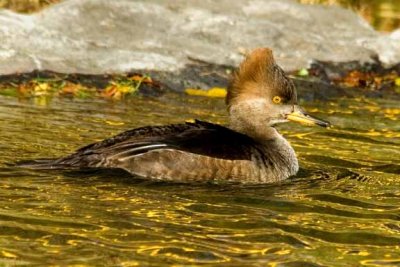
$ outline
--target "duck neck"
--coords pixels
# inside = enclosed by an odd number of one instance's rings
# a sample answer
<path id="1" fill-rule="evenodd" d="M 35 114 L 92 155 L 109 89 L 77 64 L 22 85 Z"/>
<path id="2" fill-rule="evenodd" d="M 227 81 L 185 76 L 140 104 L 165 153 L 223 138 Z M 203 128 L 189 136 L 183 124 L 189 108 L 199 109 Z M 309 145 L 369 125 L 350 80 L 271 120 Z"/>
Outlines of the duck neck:
<path id="1" fill-rule="evenodd" d="M 269 158 L 272 164 L 273 168 L 277 172 L 279 177 L 287 177 L 295 174 L 298 170 L 298 162 L 294 151 L 289 143 L 274 127 L 270 126 L 271 118 L 268 118 L 268 110 L 265 109 L 265 102 L 252 99 L 254 100 L 242 101 L 230 106 L 229 110 L 230 120 L 230 128 L 238 132 L 246 135 L 250 137 L 260 144 L 264 154 Z M 265 162 L 257 162 L 261 166 Z"/>
<path id="2" fill-rule="evenodd" d="M 257 141 L 260 142 L 283 138 L 275 128 L 269 125 L 269 122 L 266 115 L 265 104 L 264 100 L 255 99 L 245 101 L 241 101 L 230 106 L 229 108 L 230 128 L 236 131 L 251 137 Z"/>
<path id="3" fill-rule="evenodd" d="M 264 171 L 264 177 L 275 177 L 276 181 L 285 179 L 288 177 L 296 174 L 299 168 L 298 161 L 294 150 L 286 139 L 273 127 L 261 122 L 255 117 L 250 116 L 245 118 L 241 116 L 237 116 L 231 113 L 230 120 L 230 128 L 238 132 L 246 135 L 250 137 L 258 143 L 263 155 L 260 157 L 255 157 L 254 161 L 257 166 Z M 266 157 L 269 161 L 259 160 Z"/>

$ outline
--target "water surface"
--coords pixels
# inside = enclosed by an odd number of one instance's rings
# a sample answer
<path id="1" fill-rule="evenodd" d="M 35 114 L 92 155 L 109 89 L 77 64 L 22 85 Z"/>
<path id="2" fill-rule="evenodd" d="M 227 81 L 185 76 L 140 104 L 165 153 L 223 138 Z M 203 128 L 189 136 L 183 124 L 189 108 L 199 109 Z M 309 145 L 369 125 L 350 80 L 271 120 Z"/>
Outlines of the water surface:
<path id="1" fill-rule="evenodd" d="M 330 121 L 335 127 L 329 130 L 292 124 L 279 127 L 297 151 L 301 167 L 298 175 L 281 184 L 249 186 L 233 185 L 191 185 L 148 182 L 131 178 L 123 173 L 78 173 L 31 171 L 12 167 L 7 164 L 20 160 L 64 155 L 83 145 L 105 138 L 131 128 L 151 124 L 175 123 L 195 118 L 221 123 L 227 122 L 223 100 L 168 95 L 158 99 L 138 97 L 122 102 L 57 99 L 48 102 L 44 99 L 21 100 L 11 97 L 0 97 L 0 266 L 17 264 L 46 265 L 168 266 L 172 265 L 243 266 L 400 266 L 400 151 L 400 125 L 398 119 L 400 112 L 397 101 L 362 99 L 341 99 L 305 105 L 313 114 Z"/>

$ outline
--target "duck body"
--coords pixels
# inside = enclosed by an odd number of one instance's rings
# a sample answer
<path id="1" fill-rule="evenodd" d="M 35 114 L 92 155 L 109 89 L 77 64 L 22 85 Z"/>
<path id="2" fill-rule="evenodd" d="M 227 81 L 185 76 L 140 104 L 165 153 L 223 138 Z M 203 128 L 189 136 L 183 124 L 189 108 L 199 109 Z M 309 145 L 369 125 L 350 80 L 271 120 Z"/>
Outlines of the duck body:
<path id="1" fill-rule="evenodd" d="M 123 169 L 136 176 L 148 179 L 181 182 L 230 182 L 258 184 L 278 182 L 296 174 L 299 168 L 295 152 L 288 142 L 275 128 L 275 124 L 291 121 L 327 127 L 328 123 L 312 117 L 304 112 L 297 104 L 297 95 L 293 83 L 275 63 L 270 48 L 261 48 L 253 51 L 242 63 L 233 76 L 228 88 L 227 103 L 230 122 L 228 127 L 197 120 L 193 123 L 176 124 L 161 126 L 147 126 L 127 131 L 108 139 L 88 145 L 67 156 L 58 159 L 42 160 L 23 164 L 23 166 L 36 169 L 65 169 L 100 168 Z"/>
<path id="2" fill-rule="evenodd" d="M 161 126 L 150 126 L 138 128 L 124 132 L 111 138 L 85 146 L 69 156 L 53 160 L 43 161 L 35 167 L 42 169 L 69 169 L 92 168 L 114 168 L 123 169 L 136 176 L 154 180 L 159 180 L 181 182 L 204 182 L 221 181 L 245 183 L 270 183 L 283 180 L 287 177 L 296 173 L 298 169 L 298 164 L 294 151 L 286 140 L 277 133 L 276 138 L 259 141 L 223 126 L 197 120 L 193 123 L 176 124 Z"/>

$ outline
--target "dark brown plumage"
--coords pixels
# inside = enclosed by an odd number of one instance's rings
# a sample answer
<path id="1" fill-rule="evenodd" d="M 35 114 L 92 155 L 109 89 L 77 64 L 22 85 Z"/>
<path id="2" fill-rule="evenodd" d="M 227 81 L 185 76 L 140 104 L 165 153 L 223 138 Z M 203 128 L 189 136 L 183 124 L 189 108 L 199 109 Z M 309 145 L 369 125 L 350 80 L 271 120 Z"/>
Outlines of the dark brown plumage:
<path id="1" fill-rule="evenodd" d="M 97 143 L 86 146 L 63 158 L 41 161 L 23 165 L 27 167 L 42 169 L 112 168 L 123 169 L 137 176 L 149 179 L 184 182 L 203 181 L 229 181 L 245 183 L 269 183 L 282 180 L 298 172 L 298 163 L 294 152 L 289 143 L 272 127 L 277 123 L 291 120 L 327 126 L 322 122 L 307 115 L 296 105 L 297 99 L 296 92 L 293 84 L 275 63 L 270 49 L 262 48 L 254 51 L 247 57 L 233 77 L 228 90 L 227 101 L 230 118 L 230 128 L 206 122 L 198 121 L 190 123 L 161 126 L 150 126 L 134 129 Z"/>

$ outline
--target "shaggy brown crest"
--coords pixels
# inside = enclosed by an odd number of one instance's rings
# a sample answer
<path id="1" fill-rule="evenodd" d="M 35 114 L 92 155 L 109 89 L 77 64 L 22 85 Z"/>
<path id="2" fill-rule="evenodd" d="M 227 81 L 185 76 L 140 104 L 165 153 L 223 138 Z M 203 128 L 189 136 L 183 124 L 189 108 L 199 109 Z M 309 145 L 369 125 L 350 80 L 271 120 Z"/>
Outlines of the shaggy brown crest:
<path id="1" fill-rule="evenodd" d="M 259 97 L 272 99 L 274 96 L 278 96 L 282 98 L 282 103 L 290 103 L 295 104 L 297 101 L 297 96 L 294 84 L 285 74 L 283 70 L 275 63 L 272 52 L 269 48 L 259 48 L 252 51 L 240 65 L 233 75 L 228 89 L 228 93 L 226 99 L 226 103 L 230 106 L 234 103 L 241 100 L 241 98 Z"/>

